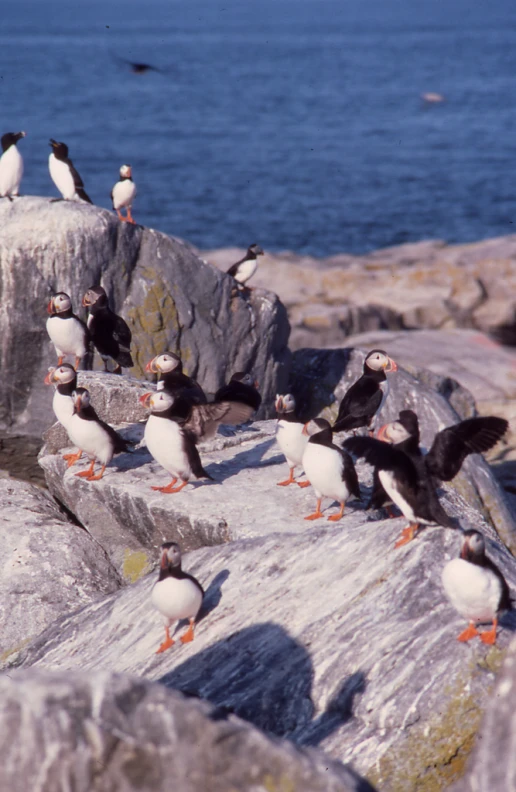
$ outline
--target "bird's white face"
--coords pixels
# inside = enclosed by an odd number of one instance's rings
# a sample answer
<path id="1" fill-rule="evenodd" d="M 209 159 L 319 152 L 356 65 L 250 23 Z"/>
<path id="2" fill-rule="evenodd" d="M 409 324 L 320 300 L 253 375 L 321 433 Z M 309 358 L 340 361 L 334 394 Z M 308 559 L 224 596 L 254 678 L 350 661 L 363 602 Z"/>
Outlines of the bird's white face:
<path id="1" fill-rule="evenodd" d="M 88 390 L 83 388 L 73 391 L 72 398 L 74 403 L 75 411 L 78 412 L 82 409 L 89 407 L 91 402 L 90 398 L 90 394 Z"/>
<path id="2" fill-rule="evenodd" d="M 161 373 L 168 373 L 175 370 L 180 364 L 180 359 L 176 356 L 169 353 L 164 353 L 154 358 L 152 362 L 154 366 L 154 371 Z"/>
<path id="3" fill-rule="evenodd" d="M 375 371 L 397 371 L 397 365 L 385 352 L 378 350 L 373 350 L 366 358 L 366 362 L 369 368 Z"/>
<path id="4" fill-rule="evenodd" d="M 62 365 L 54 369 L 49 378 L 51 383 L 63 384 L 71 383 L 76 376 L 75 370 L 70 366 L 66 365 Z"/>
<path id="5" fill-rule="evenodd" d="M 296 405 L 294 397 L 292 394 L 287 394 L 283 395 L 276 395 L 275 408 L 276 412 L 280 413 L 291 412 L 295 410 Z"/>
<path id="6" fill-rule="evenodd" d="M 146 403 L 146 406 L 154 413 L 165 412 L 173 406 L 174 402 L 174 398 L 169 394 L 162 390 L 160 390 L 151 394 Z"/>
<path id="7" fill-rule="evenodd" d="M 63 293 L 58 293 L 52 297 L 49 303 L 48 309 L 49 313 L 54 313 L 59 314 L 68 311 L 71 307 L 71 299 L 67 294 Z"/>
<path id="8" fill-rule="evenodd" d="M 166 568 L 169 566 L 179 566 L 181 563 L 181 551 L 179 545 L 173 543 L 170 547 L 162 546 L 161 567 Z"/>
<path id="9" fill-rule="evenodd" d="M 120 169 L 120 176 L 123 178 L 131 178 L 132 174 L 132 170 L 130 165 L 122 165 Z"/>
<path id="10" fill-rule="evenodd" d="M 475 532 L 470 535 L 465 537 L 464 536 L 463 546 L 463 550 L 467 550 L 468 548 L 471 553 L 475 555 L 480 555 L 484 554 L 485 550 L 485 542 L 483 537 L 479 532 Z"/>
<path id="11" fill-rule="evenodd" d="M 388 443 L 395 444 L 403 442 L 410 437 L 409 433 L 399 421 L 394 421 L 383 426 L 378 430 L 377 437 L 378 439 Z"/>

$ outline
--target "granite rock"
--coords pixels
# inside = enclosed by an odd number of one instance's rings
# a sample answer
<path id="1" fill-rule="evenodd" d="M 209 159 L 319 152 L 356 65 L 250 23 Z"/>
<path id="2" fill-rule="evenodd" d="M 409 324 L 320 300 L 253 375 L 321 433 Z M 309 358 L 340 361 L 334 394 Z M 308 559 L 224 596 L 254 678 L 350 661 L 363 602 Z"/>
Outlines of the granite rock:
<path id="1" fill-rule="evenodd" d="M 133 333 L 134 376 L 142 376 L 145 363 L 156 354 L 168 349 L 181 355 L 187 373 L 197 378 L 208 392 L 214 392 L 237 370 L 252 370 L 259 381 L 263 399 L 262 416 L 272 409 L 274 394 L 286 383 L 290 354 L 287 347 L 289 328 L 284 307 L 273 293 L 262 290 L 237 290 L 233 279 L 201 261 L 187 244 L 150 229 L 119 222 L 114 214 L 94 206 L 75 202 L 51 202 L 48 198 L 22 197 L 13 202 L 3 201 L 0 206 L 0 280 L 3 311 L 0 317 L 0 366 L 3 375 L 0 390 L 0 426 L 28 434 L 40 432 L 51 422 L 51 411 L 43 380 L 49 366 L 55 364 L 55 353 L 46 333 L 46 306 L 51 292 L 64 291 L 70 294 L 76 312 L 82 316 L 81 299 L 87 289 L 100 283 L 106 288 L 114 309 L 126 319 Z"/>
<path id="2" fill-rule="evenodd" d="M 351 770 L 309 749 L 297 749 L 292 744 L 271 739 L 239 719 L 203 702 L 188 699 L 161 686 L 126 676 L 99 672 L 52 674 L 31 670 L 0 678 L 0 743 L 2 750 L 0 787 L 11 792 L 48 792 L 69 789 L 79 792 L 164 792 L 172 789 L 182 792 L 256 792 L 262 790 L 297 792 L 373 792 L 372 788 Z"/>

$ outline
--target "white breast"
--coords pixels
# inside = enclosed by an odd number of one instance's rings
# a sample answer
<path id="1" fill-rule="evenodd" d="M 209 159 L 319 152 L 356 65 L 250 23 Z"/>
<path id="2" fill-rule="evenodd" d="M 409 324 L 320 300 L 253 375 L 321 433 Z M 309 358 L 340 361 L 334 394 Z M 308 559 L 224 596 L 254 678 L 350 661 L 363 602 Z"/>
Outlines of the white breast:
<path id="1" fill-rule="evenodd" d="M 238 282 L 245 283 L 249 279 L 250 279 L 255 272 L 257 267 L 257 259 L 248 259 L 240 264 L 239 264 L 235 278 Z"/>
<path id="2" fill-rule="evenodd" d="M 400 509 L 405 517 L 411 522 L 419 522 L 415 515 L 413 508 L 409 502 L 402 496 L 398 488 L 397 482 L 392 472 L 384 470 L 378 470 L 379 479 L 385 491 L 391 499 Z"/>
<path id="3" fill-rule="evenodd" d="M 497 614 L 502 594 L 501 582 L 494 573 L 490 570 L 471 563 L 463 559 L 458 558 L 451 561 L 444 567 L 442 574 L 442 582 L 446 593 L 452 605 L 466 620 L 478 623 L 492 621 Z"/>
<path id="4" fill-rule="evenodd" d="M 62 161 L 57 159 L 52 152 L 49 157 L 49 169 L 52 180 L 65 199 L 68 200 L 79 199 L 76 194 L 74 181 L 68 165 Z"/>
<path id="5" fill-rule="evenodd" d="M 17 195 L 23 174 L 23 158 L 15 145 L 11 145 L 7 151 L 3 153 L 0 159 L 0 196 Z"/>
<path id="6" fill-rule="evenodd" d="M 317 497 L 330 497 L 341 502 L 345 502 L 349 495 L 349 491 L 345 483 L 342 479 L 342 472 L 343 462 L 341 456 L 336 450 L 317 444 L 308 442 L 303 456 L 302 463 L 307 477 L 314 488 Z"/>
<path id="7" fill-rule="evenodd" d="M 302 464 L 303 454 L 306 448 L 308 441 L 308 435 L 302 433 L 303 427 L 303 423 L 296 423 L 279 419 L 277 426 L 276 439 L 281 450 L 285 456 L 289 467 L 294 467 Z"/>
<path id="8" fill-rule="evenodd" d="M 56 316 L 52 316 L 47 319 L 46 328 L 58 356 L 74 355 L 82 358 L 86 352 L 85 334 L 82 324 L 74 317 L 63 319 Z"/>
<path id="9" fill-rule="evenodd" d="M 371 425 L 371 429 L 376 432 L 377 428 L 379 428 L 380 422 L 380 414 L 384 406 L 390 390 L 390 386 L 389 379 L 387 378 L 382 382 L 378 384 L 382 392 L 382 397 L 380 405 L 374 417 Z"/>
<path id="10" fill-rule="evenodd" d="M 72 397 L 67 395 L 62 394 L 56 389 L 53 399 L 53 410 L 58 421 L 66 428 L 74 413 L 74 406 Z"/>
<path id="11" fill-rule="evenodd" d="M 129 179 L 125 179 L 118 182 L 114 185 L 112 192 L 113 208 L 118 209 L 122 207 L 130 207 L 136 195 L 136 187 L 133 181 Z"/>
<path id="12" fill-rule="evenodd" d="M 202 604 L 202 592 L 190 579 L 177 579 L 170 576 L 154 584 L 151 595 L 151 600 L 153 604 L 161 613 L 167 626 L 177 620 L 196 617 Z"/>
<path id="13" fill-rule="evenodd" d="M 104 465 L 108 464 L 113 457 L 113 446 L 111 438 L 102 426 L 95 421 L 85 420 L 76 414 L 67 422 L 66 429 L 72 443 L 89 455 Z"/>
<path id="14" fill-rule="evenodd" d="M 147 422 L 144 435 L 147 448 L 156 461 L 170 474 L 184 481 L 191 479 L 192 473 L 187 456 L 183 449 L 183 439 L 181 430 L 178 424 L 174 421 L 151 415 Z"/>

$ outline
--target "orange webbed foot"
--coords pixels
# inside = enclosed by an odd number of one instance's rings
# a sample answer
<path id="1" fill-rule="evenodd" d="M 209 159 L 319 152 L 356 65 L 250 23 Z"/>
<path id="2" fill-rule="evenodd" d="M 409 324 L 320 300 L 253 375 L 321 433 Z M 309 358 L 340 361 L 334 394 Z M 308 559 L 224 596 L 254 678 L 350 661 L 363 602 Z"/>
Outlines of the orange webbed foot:
<path id="1" fill-rule="evenodd" d="M 307 520 L 312 520 L 319 519 L 324 517 L 323 513 L 319 510 L 312 514 L 305 517 L 304 519 Z"/>
<path id="2" fill-rule="evenodd" d="M 403 530 L 398 540 L 395 544 L 395 548 L 398 548 L 408 543 L 413 540 L 418 528 L 418 524 L 411 523 Z"/>
<path id="3" fill-rule="evenodd" d="M 88 482 L 89 481 L 95 481 L 100 480 L 103 476 L 105 469 L 105 464 L 101 469 L 99 473 L 95 475 L 91 475 L 87 477 Z"/>
<path id="4" fill-rule="evenodd" d="M 194 639 L 194 633 L 193 622 L 191 621 L 187 630 L 186 631 L 180 638 L 181 643 L 185 644 L 186 643 L 192 642 Z"/>
<path id="5" fill-rule="evenodd" d="M 284 487 L 296 482 L 292 479 L 287 479 L 287 480 L 279 482 L 277 482 L 277 485 L 280 486 Z"/>
<path id="6" fill-rule="evenodd" d="M 484 632 L 480 634 L 480 638 L 483 643 L 487 645 L 495 645 L 496 641 L 497 619 L 495 617 L 491 630 Z"/>
<path id="7" fill-rule="evenodd" d="M 82 455 L 82 451 L 79 451 L 75 454 L 66 454 L 62 457 L 66 462 L 67 460 L 67 468 L 69 468 L 75 464 L 80 459 Z"/>
<path id="8" fill-rule="evenodd" d="M 301 488 L 305 488 L 310 486 L 310 481 L 306 480 L 305 481 L 297 482 L 296 482 L 299 487 Z"/>
<path id="9" fill-rule="evenodd" d="M 466 642 L 479 635 L 474 623 L 470 623 L 466 629 L 457 637 L 457 641 Z"/>
<path id="10" fill-rule="evenodd" d="M 169 637 L 168 636 L 162 644 L 161 644 L 156 652 L 156 654 L 162 653 L 175 644 L 174 640 Z"/>

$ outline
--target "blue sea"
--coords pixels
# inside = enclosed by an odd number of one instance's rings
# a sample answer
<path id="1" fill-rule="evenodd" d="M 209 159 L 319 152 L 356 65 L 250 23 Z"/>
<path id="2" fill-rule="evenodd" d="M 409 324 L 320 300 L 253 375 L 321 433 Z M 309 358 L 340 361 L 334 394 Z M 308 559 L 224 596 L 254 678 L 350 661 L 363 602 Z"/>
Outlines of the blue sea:
<path id="1" fill-rule="evenodd" d="M 186 239 L 204 249 L 257 242 L 267 250 L 291 250 L 322 256 L 337 252 L 360 252 L 404 242 L 436 237 L 459 242 L 515 232 L 516 213 L 516 1 L 510 0 L 179 0 L 17 0 L 3 5 L 0 32 L 0 131 L 26 130 L 29 136 L 19 144 L 26 162 L 22 193 L 57 196 L 48 172 L 49 137 L 64 141 L 94 203 L 107 207 L 120 164 L 131 163 L 138 191 L 134 214 L 138 222 Z M 125 61 L 149 63 L 160 70 L 135 75 Z M 423 92 L 438 92 L 445 101 L 429 105 L 420 98 Z"/>

